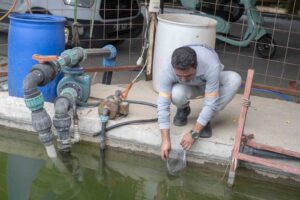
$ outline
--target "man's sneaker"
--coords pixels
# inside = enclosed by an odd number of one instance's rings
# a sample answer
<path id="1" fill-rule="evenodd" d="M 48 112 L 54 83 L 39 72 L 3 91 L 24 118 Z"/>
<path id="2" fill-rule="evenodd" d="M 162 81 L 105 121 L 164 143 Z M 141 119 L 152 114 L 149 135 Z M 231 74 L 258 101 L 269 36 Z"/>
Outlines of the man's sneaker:
<path id="1" fill-rule="evenodd" d="M 177 111 L 175 117 L 174 115 L 173 124 L 176 126 L 183 126 L 187 124 L 187 118 L 191 111 L 190 106 L 188 106 L 184 108 L 177 108 Z"/>
<path id="2" fill-rule="evenodd" d="M 204 138 L 210 138 L 212 135 L 212 129 L 210 125 L 210 122 L 208 123 L 207 124 L 202 130 L 200 133 L 199 137 Z"/>

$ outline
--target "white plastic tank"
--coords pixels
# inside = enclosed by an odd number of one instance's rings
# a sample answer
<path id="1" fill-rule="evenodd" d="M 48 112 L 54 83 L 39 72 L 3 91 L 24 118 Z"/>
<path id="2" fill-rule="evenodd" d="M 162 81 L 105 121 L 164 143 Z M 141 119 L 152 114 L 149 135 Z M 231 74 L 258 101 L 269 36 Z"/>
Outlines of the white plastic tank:
<path id="1" fill-rule="evenodd" d="M 153 63 L 153 88 L 157 93 L 159 89 L 159 81 L 161 69 L 163 68 L 164 62 L 172 53 L 176 48 L 186 45 L 193 44 L 205 44 L 215 49 L 216 31 L 216 27 L 217 21 L 213 19 L 206 17 L 196 15 L 184 14 L 162 14 L 158 16 L 158 24 L 156 32 Z"/>

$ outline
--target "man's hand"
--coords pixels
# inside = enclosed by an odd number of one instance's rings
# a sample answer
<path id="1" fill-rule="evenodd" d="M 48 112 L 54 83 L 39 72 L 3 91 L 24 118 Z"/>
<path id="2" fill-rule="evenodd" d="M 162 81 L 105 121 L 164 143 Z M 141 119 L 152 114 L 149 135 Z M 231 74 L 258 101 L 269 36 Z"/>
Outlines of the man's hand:
<path id="1" fill-rule="evenodd" d="M 171 144 L 169 140 L 165 140 L 167 141 L 162 141 L 161 148 L 161 157 L 163 160 L 167 160 L 169 158 L 169 154 L 171 149 Z"/>
<path id="2" fill-rule="evenodd" d="M 186 133 L 183 137 L 181 141 L 181 143 L 180 143 L 184 150 L 189 150 L 191 148 L 195 141 L 192 137 L 191 133 Z"/>
<path id="3" fill-rule="evenodd" d="M 161 129 L 161 135 L 162 139 L 161 148 L 161 152 L 160 150 L 161 157 L 163 160 L 167 160 L 169 158 L 169 154 L 171 149 L 171 144 L 170 140 L 169 129 Z"/>

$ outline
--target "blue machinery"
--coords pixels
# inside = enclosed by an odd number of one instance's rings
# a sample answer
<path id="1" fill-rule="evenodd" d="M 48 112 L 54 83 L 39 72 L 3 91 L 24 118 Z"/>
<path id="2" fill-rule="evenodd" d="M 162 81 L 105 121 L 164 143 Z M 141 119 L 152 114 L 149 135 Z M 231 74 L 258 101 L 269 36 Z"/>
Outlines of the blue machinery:
<path id="1" fill-rule="evenodd" d="M 49 115 L 43 107 L 44 101 L 42 93 L 38 90 L 38 86 L 44 86 L 53 80 L 62 71 L 64 76 L 57 85 L 57 92 L 58 96 L 55 100 L 54 104 L 55 110 L 55 114 L 53 118 L 53 124 L 57 132 L 58 148 L 63 152 L 69 152 L 72 142 L 79 142 L 80 136 L 78 130 L 78 119 L 76 105 L 86 105 L 90 94 L 91 79 L 90 76 L 85 73 L 79 63 L 86 59 L 87 55 L 101 55 L 105 57 L 103 61 L 104 66 L 108 66 L 111 67 L 116 65 L 115 57 L 117 53 L 115 47 L 110 45 L 108 45 L 100 49 L 85 49 L 78 47 L 64 51 L 59 57 L 47 56 L 36 56 L 36 59 L 41 62 L 33 66 L 29 74 L 25 78 L 23 82 L 24 99 L 27 107 L 31 110 L 32 122 L 33 128 L 38 134 L 40 141 L 44 144 L 49 157 L 57 157 L 56 152 L 52 142 L 53 136 L 51 129 L 52 121 Z M 73 115 L 74 133 L 73 137 L 70 137 L 71 117 L 68 113 L 72 110 Z M 107 73 L 106 72 L 106 82 L 111 80 L 111 74 Z"/>

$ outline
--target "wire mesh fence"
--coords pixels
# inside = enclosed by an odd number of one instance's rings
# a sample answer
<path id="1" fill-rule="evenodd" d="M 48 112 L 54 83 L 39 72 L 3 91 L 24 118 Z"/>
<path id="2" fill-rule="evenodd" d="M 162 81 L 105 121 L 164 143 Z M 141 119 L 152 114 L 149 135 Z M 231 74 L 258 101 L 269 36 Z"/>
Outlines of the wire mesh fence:
<path id="1" fill-rule="evenodd" d="M 255 83 L 281 87 L 286 88 L 291 87 L 291 83 L 296 82 L 299 88 L 300 44 L 299 45 L 300 34 L 300 22 L 299 11 L 300 1 L 295 0 L 291 1 L 281 0 L 263 0 L 256 3 L 256 6 L 252 8 L 258 10 L 263 19 L 262 28 L 266 30 L 269 38 L 254 39 L 246 46 L 234 45 L 230 42 L 217 41 L 216 46 L 216 50 L 219 54 L 221 60 L 227 69 L 237 71 L 242 75 L 244 80 L 248 69 L 255 68 Z M 252 25 L 246 20 L 251 16 L 244 3 L 246 1 L 237 1 L 231 0 L 225 1 L 208 0 L 200 2 L 196 5 L 195 10 L 201 10 L 210 15 L 217 15 L 230 24 L 230 32 L 224 36 L 240 41 L 246 40 L 245 34 L 248 27 Z M 180 8 L 180 3 L 174 1 L 169 6 Z M 265 49 L 263 55 L 258 54 L 259 48 Z M 242 9 L 243 13 L 237 21 L 235 17 L 240 15 L 239 11 Z M 272 46 L 269 44 L 271 39 L 274 41 Z M 229 10 L 231 15 L 224 13 Z M 271 48 L 276 49 L 273 53 Z"/>
<path id="2" fill-rule="evenodd" d="M 219 55 L 221 61 L 225 66 L 225 70 L 233 70 L 239 72 L 245 81 L 247 69 L 255 68 L 255 83 L 285 88 L 299 88 L 300 82 L 300 18 L 299 14 L 300 0 L 263 0 L 259 1 L 251 0 L 206 0 L 200 1 L 164 0 L 164 13 L 185 13 L 200 14 L 208 17 L 217 16 L 218 23 L 223 23 L 229 26 L 228 30 L 217 30 L 217 35 L 224 38 L 217 40 L 215 48 Z M 14 11 L 18 12 L 45 13 L 64 16 L 67 20 L 67 26 L 68 46 L 76 44 L 85 47 L 101 47 L 106 44 L 114 44 L 118 50 L 118 65 L 135 65 L 137 60 L 141 53 L 144 36 L 143 31 L 145 27 L 145 5 L 147 1 L 139 0 L 26 0 L 19 0 Z M 8 19 L 6 18 L 0 21 L 0 55 L 7 55 L 7 39 Z M 263 19 L 260 35 L 256 34 L 254 38 L 244 44 L 253 29 L 251 22 L 259 22 Z M 13 5 L 15 1 L 11 0 L 0 0 L 0 16 L 4 15 Z M 115 74 L 114 79 L 123 80 L 115 82 L 127 82 L 134 76 L 135 72 Z M 93 66 L 101 65 L 100 58 L 87 61 L 84 65 Z"/>

